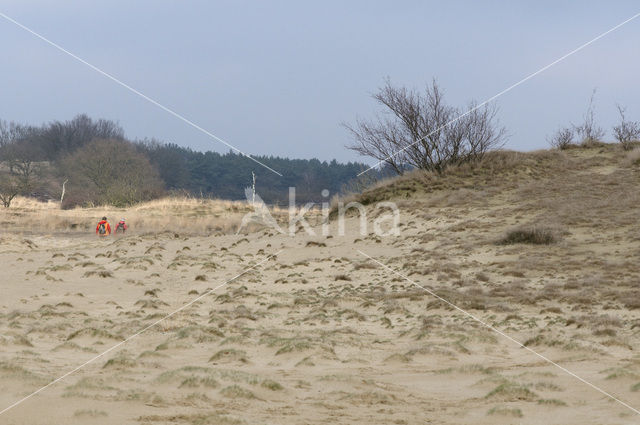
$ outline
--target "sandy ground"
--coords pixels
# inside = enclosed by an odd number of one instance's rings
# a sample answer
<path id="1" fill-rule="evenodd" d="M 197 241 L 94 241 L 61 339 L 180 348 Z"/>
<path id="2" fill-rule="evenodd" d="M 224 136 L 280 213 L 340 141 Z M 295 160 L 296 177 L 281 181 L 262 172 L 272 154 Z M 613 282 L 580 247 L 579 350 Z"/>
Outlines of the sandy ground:
<path id="1" fill-rule="evenodd" d="M 348 219 L 346 236 L 311 236 L 300 231 L 294 238 L 267 230 L 237 235 L 197 236 L 172 232 L 135 234 L 101 240 L 81 232 L 46 235 L 3 233 L 0 237 L 0 411 L 146 328 L 143 332 L 1 415 L 0 423 L 7 424 L 401 424 L 624 424 L 640 422 L 638 414 L 442 302 L 405 279 L 367 260 L 358 249 L 377 259 L 633 407 L 640 410 L 640 280 L 637 194 L 628 192 L 640 181 L 637 171 L 598 164 L 591 169 L 575 169 L 580 178 L 551 183 L 545 177 L 515 184 L 498 191 L 480 187 L 456 190 L 447 196 L 398 201 L 402 212 L 399 236 L 359 235 L 356 219 Z M 507 229 L 548 215 L 554 211 L 553 223 L 564 230 L 561 241 L 553 245 L 495 244 Z M 203 294 L 208 295 L 154 326 L 149 326 Z M 579 220 L 568 204 L 588 217 Z M 227 281 L 260 262 L 256 267 L 232 281 Z M 608 197 L 597 196 L 606 188 Z"/>

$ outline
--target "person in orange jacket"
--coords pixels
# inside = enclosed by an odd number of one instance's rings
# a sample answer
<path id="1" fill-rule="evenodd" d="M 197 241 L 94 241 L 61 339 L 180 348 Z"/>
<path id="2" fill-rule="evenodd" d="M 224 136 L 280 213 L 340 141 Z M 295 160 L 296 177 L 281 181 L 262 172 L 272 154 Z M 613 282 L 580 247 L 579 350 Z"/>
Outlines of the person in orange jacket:
<path id="1" fill-rule="evenodd" d="M 100 236 L 109 236 L 111 233 L 111 228 L 109 223 L 108 222 L 106 217 L 102 217 L 102 219 L 98 224 L 96 228 L 96 234 Z"/>

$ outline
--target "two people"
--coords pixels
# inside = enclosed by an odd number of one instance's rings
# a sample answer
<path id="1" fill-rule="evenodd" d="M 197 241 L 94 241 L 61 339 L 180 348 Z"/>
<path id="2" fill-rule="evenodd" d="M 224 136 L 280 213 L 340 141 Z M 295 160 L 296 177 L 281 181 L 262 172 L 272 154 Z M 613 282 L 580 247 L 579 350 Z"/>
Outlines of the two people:
<path id="1" fill-rule="evenodd" d="M 105 236 L 109 236 L 111 233 L 111 227 L 108 221 L 107 222 L 107 217 L 102 217 L 101 221 L 99 221 L 96 230 L 96 234 L 102 237 Z M 123 233 L 125 233 L 128 227 L 123 217 L 116 226 L 115 231 L 116 235 L 120 231 Z"/>

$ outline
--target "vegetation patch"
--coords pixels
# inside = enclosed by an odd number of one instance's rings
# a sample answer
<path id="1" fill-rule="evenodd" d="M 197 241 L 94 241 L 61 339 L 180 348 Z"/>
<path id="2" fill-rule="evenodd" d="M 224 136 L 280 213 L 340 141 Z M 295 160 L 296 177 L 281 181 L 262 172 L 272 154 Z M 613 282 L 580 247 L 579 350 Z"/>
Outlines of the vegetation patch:
<path id="1" fill-rule="evenodd" d="M 497 242 L 502 245 L 519 244 L 548 245 L 553 244 L 558 242 L 560 238 L 557 230 L 552 228 L 537 225 L 535 226 L 528 226 L 510 230 Z"/>
<path id="2" fill-rule="evenodd" d="M 491 399 L 498 399 L 504 401 L 533 401 L 539 398 L 536 394 L 524 386 L 509 382 L 500 385 L 486 395 L 486 398 Z"/>
<path id="3" fill-rule="evenodd" d="M 252 392 L 237 385 L 231 385 L 221 390 L 221 394 L 226 397 L 231 398 L 239 398 L 252 399 L 256 398 L 253 392 Z"/>

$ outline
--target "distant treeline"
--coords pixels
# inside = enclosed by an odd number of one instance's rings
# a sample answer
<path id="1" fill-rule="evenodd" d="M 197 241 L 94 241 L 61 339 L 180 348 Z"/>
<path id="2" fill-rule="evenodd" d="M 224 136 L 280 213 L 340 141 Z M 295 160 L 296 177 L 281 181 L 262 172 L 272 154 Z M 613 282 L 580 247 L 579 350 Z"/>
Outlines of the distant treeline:
<path id="1" fill-rule="evenodd" d="M 327 200 L 320 194 L 325 188 L 333 195 L 349 185 L 366 166 L 355 162 L 345 163 L 261 156 L 254 158 L 284 175 L 279 176 L 246 157 L 235 153 L 202 152 L 153 140 L 129 141 L 118 124 L 108 120 L 94 120 L 85 115 L 79 115 L 69 121 L 56 121 L 40 126 L 25 125 L 0 121 L 0 199 L 7 207 L 13 197 L 20 194 L 42 198 L 60 199 L 64 188 L 64 207 L 105 204 L 126 205 L 155 198 L 172 192 L 192 196 L 231 199 L 244 199 L 244 189 L 252 184 L 252 171 L 256 175 L 258 195 L 267 203 L 288 203 L 288 187 L 296 187 L 296 202 Z"/>
<path id="2" fill-rule="evenodd" d="M 288 203 L 288 187 L 295 187 L 297 201 L 320 201 L 322 190 L 327 189 L 333 194 L 341 190 L 344 184 L 355 178 L 358 173 L 366 168 L 365 164 L 353 163 L 339 163 L 335 160 L 330 162 L 316 160 L 296 159 L 268 156 L 253 156 L 259 161 L 282 174 L 282 177 L 268 170 L 245 156 L 231 152 L 223 154 L 215 152 L 199 152 L 172 144 L 164 144 L 152 142 L 138 142 L 137 148 L 146 155 L 158 170 L 168 190 L 185 190 L 192 194 L 227 199 L 244 199 L 244 189 L 252 184 L 252 171 L 256 176 L 256 191 L 266 203 Z"/>

